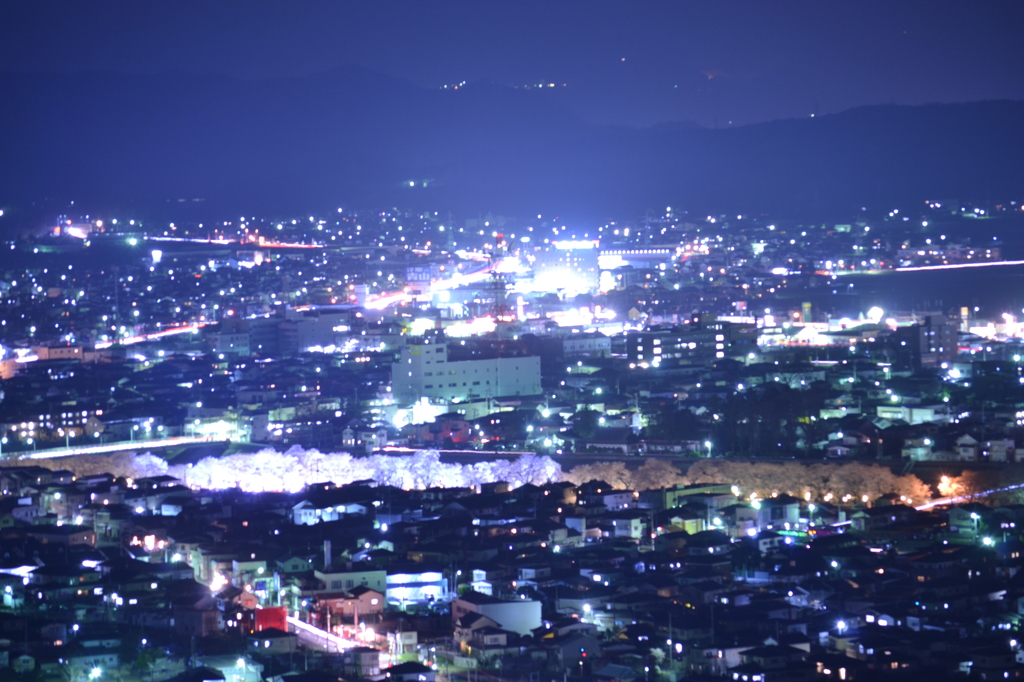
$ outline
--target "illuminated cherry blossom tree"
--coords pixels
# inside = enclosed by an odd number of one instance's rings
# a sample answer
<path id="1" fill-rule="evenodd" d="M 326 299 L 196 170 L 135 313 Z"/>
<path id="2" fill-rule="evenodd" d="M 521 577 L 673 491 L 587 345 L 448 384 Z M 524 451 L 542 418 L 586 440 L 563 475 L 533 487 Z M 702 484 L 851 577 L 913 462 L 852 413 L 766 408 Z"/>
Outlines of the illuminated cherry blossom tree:
<path id="1" fill-rule="evenodd" d="M 901 496 L 904 503 L 918 505 L 931 499 L 932 490 L 914 475 L 897 475 L 885 466 L 854 463 L 766 463 L 708 459 L 693 463 L 684 476 L 672 462 L 648 459 L 641 467 L 631 468 L 622 462 L 604 462 L 575 466 L 566 473 L 551 457 L 527 453 L 512 460 L 498 459 L 465 464 L 443 463 L 437 450 L 422 450 L 409 455 L 376 454 L 358 458 L 347 452 L 325 453 L 296 446 L 283 453 L 268 448 L 255 453 L 205 458 L 193 464 L 170 464 L 149 452 L 31 460 L 50 469 L 72 469 L 78 476 L 105 473 L 128 479 L 168 474 L 195 488 L 212 489 L 236 488 L 249 492 L 276 491 L 298 492 L 311 483 L 329 482 L 341 486 L 365 479 L 405 489 L 466 487 L 477 488 L 487 483 L 506 482 L 513 488 L 527 484 L 542 485 L 565 480 L 578 484 L 601 479 L 616 488 L 640 490 L 661 488 L 679 484 L 727 484 L 737 487 L 744 498 L 753 493 L 762 498 L 787 493 L 804 499 L 853 503 L 891 493 Z"/>

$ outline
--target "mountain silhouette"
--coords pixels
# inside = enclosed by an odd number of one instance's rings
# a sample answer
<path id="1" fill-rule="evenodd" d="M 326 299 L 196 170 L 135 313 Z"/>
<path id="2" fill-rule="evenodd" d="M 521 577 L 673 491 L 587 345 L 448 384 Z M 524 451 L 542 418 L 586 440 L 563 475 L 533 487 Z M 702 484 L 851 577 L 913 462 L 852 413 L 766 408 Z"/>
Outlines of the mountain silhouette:
<path id="1" fill-rule="evenodd" d="M 194 74 L 129 75 L 106 73 L 0 75 L 0 206 L 24 206 L 49 198 L 72 199 L 97 207 L 130 206 L 145 212 L 185 205 L 213 213 L 302 212 L 335 207 L 399 206 L 470 213 L 491 211 L 514 215 L 545 212 L 599 219 L 672 205 L 710 211 L 843 212 L 855 207 L 938 198 L 1002 199 L 1020 192 L 1024 169 L 1024 102 L 1013 101 L 917 106 L 867 106 L 842 113 L 715 130 L 675 122 L 642 129 L 589 124 L 560 104 L 558 94 L 479 82 L 455 89 L 428 90 L 352 66 L 307 77 L 253 81 Z"/>

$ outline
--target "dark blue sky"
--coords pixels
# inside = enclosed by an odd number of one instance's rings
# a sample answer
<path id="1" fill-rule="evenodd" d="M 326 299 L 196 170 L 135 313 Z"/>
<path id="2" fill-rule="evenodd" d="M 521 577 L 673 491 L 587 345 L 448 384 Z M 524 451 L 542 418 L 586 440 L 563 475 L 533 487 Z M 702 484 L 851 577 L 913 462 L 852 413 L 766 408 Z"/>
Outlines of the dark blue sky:
<path id="1" fill-rule="evenodd" d="M 788 2 L 489 2 L 485 0 L 436 2 L 318 2 L 251 0 L 235 2 L 95 2 L 90 1 L 0 2 L 0 69 L 14 71 L 110 70 L 140 73 L 170 71 L 224 74 L 249 79 L 305 75 L 353 63 L 427 88 L 465 80 L 520 84 L 543 82 L 567 83 L 557 98 L 592 121 L 645 125 L 665 121 L 688 121 L 721 126 L 836 112 L 865 104 L 955 102 L 989 99 L 1024 99 L 1024 3 L 891 0 Z"/>

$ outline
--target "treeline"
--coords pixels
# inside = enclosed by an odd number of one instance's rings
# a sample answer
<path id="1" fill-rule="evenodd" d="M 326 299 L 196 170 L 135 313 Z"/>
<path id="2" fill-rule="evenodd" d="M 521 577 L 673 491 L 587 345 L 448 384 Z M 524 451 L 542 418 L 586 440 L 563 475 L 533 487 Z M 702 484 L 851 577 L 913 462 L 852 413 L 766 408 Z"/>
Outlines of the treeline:
<path id="1" fill-rule="evenodd" d="M 744 498 L 754 494 L 761 498 L 787 494 L 809 500 L 835 502 L 861 500 L 865 495 L 870 501 L 890 492 L 905 498 L 904 503 L 918 505 L 932 499 L 931 488 L 914 475 L 897 475 L 884 466 L 853 463 L 754 463 L 717 459 L 696 461 L 684 474 L 670 462 L 663 460 L 650 460 L 632 472 L 621 462 L 599 463 L 574 467 L 566 473 L 565 478 L 577 484 L 591 480 L 601 480 L 616 488 L 639 490 L 655 489 L 680 484 L 728 484 L 737 488 Z"/>
<path id="2" fill-rule="evenodd" d="M 717 459 L 699 460 L 683 472 L 670 460 L 647 460 L 639 467 L 630 467 L 621 461 L 578 465 L 566 471 L 550 457 L 531 455 L 466 464 L 444 463 L 436 451 L 423 450 L 408 456 L 386 455 L 355 457 L 348 453 L 324 453 L 295 447 L 284 453 L 268 449 L 257 453 L 205 458 L 192 465 L 173 465 L 152 454 L 119 453 L 109 456 L 83 456 L 46 460 L 23 460 L 18 463 L 39 465 L 52 469 L 69 469 L 79 476 L 109 473 L 129 479 L 165 474 L 177 477 L 187 485 L 207 489 L 239 488 L 246 491 L 298 491 L 311 482 L 331 482 L 342 485 L 365 479 L 410 490 L 434 487 L 477 487 L 485 483 L 505 481 L 517 487 L 527 483 L 538 485 L 562 481 L 579 484 L 593 480 L 605 481 L 614 488 L 643 491 L 690 484 L 728 484 L 737 488 L 741 497 L 787 494 L 813 501 L 846 502 L 875 499 L 890 492 L 903 497 L 904 503 L 918 505 L 932 499 L 932 490 L 915 475 L 897 475 L 884 466 L 853 463 L 754 463 Z M 977 492 L 980 485 L 968 486 Z"/>

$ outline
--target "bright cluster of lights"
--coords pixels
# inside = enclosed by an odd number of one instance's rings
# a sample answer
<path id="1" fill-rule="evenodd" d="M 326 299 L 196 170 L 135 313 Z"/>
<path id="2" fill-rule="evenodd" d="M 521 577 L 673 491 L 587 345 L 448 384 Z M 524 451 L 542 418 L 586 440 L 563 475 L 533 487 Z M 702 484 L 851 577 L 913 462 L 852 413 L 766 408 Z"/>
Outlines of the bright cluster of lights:
<path id="1" fill-rule="evenodd" d="M 418 451 L 410 456 L 385 455 L 381 454 L 360 458 L 344 453 L 325 454 L 318 451 L 293 448 L 287 452 L 280 453 L 270 449 L 251 454 L 205 458 L 191 466 L 176 466 L 168 468 L 165 472 L 177 477 L 193 488 L 212 489 L 238 488 L 247 492 L 282 491 L 297 492 L 302 490 L 309 480 L 331 481 L 339 485 L 370 479 L 382 484 L 408 489 L 422 489 L 434 487 L 475 487 L 495 481 L 506 481 L 515 487 L 529 483 L 540 485 L 563 480 L 563 473 L 560 465 L 549 457 L 526 453 L 511 461 L 502 459 L 463 465 L 441 462 L 438 451 Z"/>

